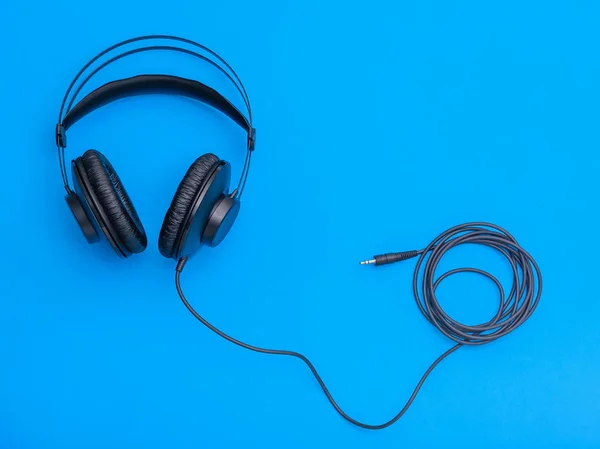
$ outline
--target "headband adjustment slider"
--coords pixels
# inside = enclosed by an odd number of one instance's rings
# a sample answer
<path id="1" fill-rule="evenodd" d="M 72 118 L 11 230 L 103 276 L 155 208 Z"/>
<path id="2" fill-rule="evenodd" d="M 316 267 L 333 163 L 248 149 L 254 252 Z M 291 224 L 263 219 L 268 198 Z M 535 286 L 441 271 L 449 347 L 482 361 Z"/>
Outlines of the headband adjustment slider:
<path id="1" fill-rule="evenodd" d="M 250 128 L 248 135 L 248 149 L 250 152 L 254 151 L 255 147 L 256 133 L 256 129 L 254 128 Z"/>
<path id="2" fill-rule="evenodd" d="M 64 126 L 60 123 L 59 122 L 56 126 L 55 133 L 56 145 L 61 148 L 66 148 L 67 144 L 67 139 L 66 132 Z"/>

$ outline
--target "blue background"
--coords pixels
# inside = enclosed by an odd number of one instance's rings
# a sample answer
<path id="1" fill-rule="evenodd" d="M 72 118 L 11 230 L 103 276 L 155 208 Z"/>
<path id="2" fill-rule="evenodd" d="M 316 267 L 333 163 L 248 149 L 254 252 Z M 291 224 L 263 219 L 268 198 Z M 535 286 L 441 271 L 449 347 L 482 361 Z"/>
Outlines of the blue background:
<path id="1" fill-rule="evenodd" d="M 210 448 L 567 447 L 600 447 L 600 303 L 597 288 L 600 85 L 600 8 L 597 2 L 506 1 L 498 2 L 348 2 L 188 1 L 20 2 L 9 0 L 0 6 L 2 110 L 2 259 L 0 291 L 0 448 Z M 446 228 L 469 220 L 492 221 L 507 228 L 540 263 L 546 286 L 539 308 L 523 327 L 494 344 L 461 350 L 438 366 L 404 419 L 379 434 L 352 427 L 333 411 L 305 366 L 295 359 L 271 357 L 244 351 L 214 336 L 191 317 L 179 302 L 173 285 L 174 262 L 161 257 L 155 245 L 163 217 L 183 172 L 198 155 L 211 150 L 230 162 L 237 174 L 243 161 L 244 134 L 215 111 L 180 98 L 150 96 L 121 101 L 94 113 L 69 132 L 69 160 L 91 147 L 104 152 L 116 167 L 136 205 L 150 239 L 146 253 L 121 261 L 107 248 L 87 245 L 64 203 L 52 135 L 60 100 L 73 75 L 92 55 L 120 39 L 152 32 L 172 33 L 195 39 L 217 50 L 238 70 L 248 89 L 255 112 L 259 140 L 240 217 L 224 244 L 191 260 L 182 276 L 185 292 L 202 314 L 233 335 L 255 344 L 303 351 L 313 360 L 343 408 L 357 419 L 374 423 L 389 419 L 403 404 L 426 366 L 451 344 L 421 317 L 411 295 L 413 262 L 374 269 L 356 263 L 377 253 L 422 247 Z M 464 274 L 443 283 L 438 291 L 441 303 L 457 320 L 480 323 L 494 313 L 498 295 L 490 281 Z M 171 73 L 197 77 L 229 94 L 233 92 L 214 69 L 183 55 L 138 55 L 109 68 L 93 85 L 138 73 Z M 509 269 L 490 251 L 465 248 L 451 252 L 441 268 L 470 264 L 490 268 L 506 282 Z"/>

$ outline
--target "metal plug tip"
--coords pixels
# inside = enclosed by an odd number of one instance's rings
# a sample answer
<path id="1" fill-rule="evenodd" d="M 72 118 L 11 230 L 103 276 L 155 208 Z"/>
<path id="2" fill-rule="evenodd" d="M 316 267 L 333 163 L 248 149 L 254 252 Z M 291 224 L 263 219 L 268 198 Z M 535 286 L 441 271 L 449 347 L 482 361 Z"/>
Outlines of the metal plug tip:
<path id="1" fill-rule="evenodd" d="M 376 260 L 372 259 L 372 260 L 361 261 L 360 263 L 361 265 L 374 264 L 376 263 Z"/>

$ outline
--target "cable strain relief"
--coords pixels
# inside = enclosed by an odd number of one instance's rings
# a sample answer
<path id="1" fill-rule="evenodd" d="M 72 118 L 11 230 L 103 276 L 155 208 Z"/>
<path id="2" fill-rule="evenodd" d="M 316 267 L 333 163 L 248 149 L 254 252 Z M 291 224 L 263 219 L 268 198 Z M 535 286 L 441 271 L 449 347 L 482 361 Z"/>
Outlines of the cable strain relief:
<path id="1" fill-rule="evenodd" d="M 181 259 L 180 258 L 178 262 L 177 261 L 176 272 L 181 273 L 183 270 L 188 259 L 189 258 L 185 257 Z"/>
<path id="2" fill-rule="evenodd" d="M 380 265 L 393 263 L 410 259 L 417 256 L 420 252 L 416 250 L 410 250 L 412 251 L 407 251 L 392 253 L 388 253 L 374 256 L 375 265 Z"/>
<path id="3" fill-rule="evenodd" d="M 415 250 L 410 250 L 412 251 L 406 251 L 401 253 L 402 255 L 402 259 L 400 260 L 405 260 L 413 258 L 419 255 L 420 253 L 419 251 Z"/>

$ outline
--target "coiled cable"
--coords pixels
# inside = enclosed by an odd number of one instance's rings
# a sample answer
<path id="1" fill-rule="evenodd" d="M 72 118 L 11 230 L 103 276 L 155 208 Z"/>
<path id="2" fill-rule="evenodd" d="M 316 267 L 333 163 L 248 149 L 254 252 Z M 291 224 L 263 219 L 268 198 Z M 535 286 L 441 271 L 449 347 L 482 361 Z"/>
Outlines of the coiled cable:
<path id="1" fill-rule="evenodd" d="M 180 276 L 188 258 L 181 259 L 177 264 L 175 280 L 178 293 L 183 303 L 190 313 L 213 332 L 234 344 L 258 353 L 289 356 L 302 360 L 312 372 L 332 406 L 344 419 L 357 426 L 371 430 L 380 430 L 392 425 L 404 415 L 413 402 L 427 377 L 441 361 L 461 347 L 467 345 L 479 345 L 491 342 L 511 332 L 526 321 L 538 305 L 542 291 L 542 277 L 539 267 L 531 255 L 518 244 L 514 237 L 501 227 L 489 223 L 478 222 L 459 225 L 447 230 L 436 238 L 423 250 L 384 254 L 360 264 L 381 265 L 405 260 L 419 256 L 413 276 L 413 289 L 416 303 L 425 318 L 444 335 L 457 343 L 439 356 L 426 370 L 403 407 L 394 417 L 384 423 L 375 425 L 363 423 L 347 415 L 337 404 L 314 366 L 307 357 L 295 351 L 269 349 L 250 345 L 234 338 L 218 329 L 196 312 L 187 300 L 181 289 Z M 495 316 L 487 322 L 479 325 L 466 325 L 457 321 L 444 312 L 437 299 L 435 292 L 441 281 L 452 275 L 462 272 L 469 272 L 482 275 L 495 282 L 500 294 L 500 305 Z M 506 295 L 500 281 L 490 273 L 476 268 L 460 268 L 451 270 L 436 278 L 435 271 L 441 259 L 449 250 L 463 244 L 474 244 L 487 246 L 502 253 L 511 264 L 513 277 L 510 293 Z M 422 270 L 422 278 L 419 284 L 419 277 Z"/>

